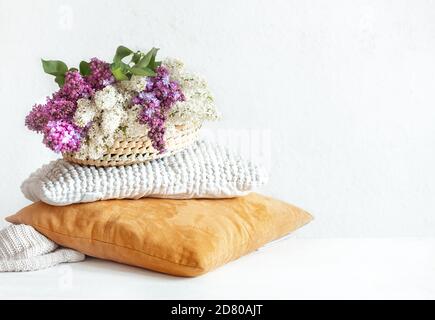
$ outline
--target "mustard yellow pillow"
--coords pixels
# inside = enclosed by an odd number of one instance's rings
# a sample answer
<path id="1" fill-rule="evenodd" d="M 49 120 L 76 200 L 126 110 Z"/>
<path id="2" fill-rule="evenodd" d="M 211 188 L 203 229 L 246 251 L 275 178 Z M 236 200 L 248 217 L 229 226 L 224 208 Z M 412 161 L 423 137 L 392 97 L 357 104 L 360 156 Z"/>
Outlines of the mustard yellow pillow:
<path id="1" fill-rule="evenodd" d="M 243 197 L 213 200 L 209 199 L 177 200 L 145 198 L 137 200 L 113 200 L 76 204 L 60 207 L 38 202 L 28 206 L 5 220 L 17 224 L 22 223 L 30 225 L 55 242 L 63 246 L 75 249 L 88 255 L 179 276 L 198 276 L 254 250 L 270 241 L 283 236 L 309 222 L 312 218 L 308 213 L 294 206 L 275 199 L 253 193 Z"/>

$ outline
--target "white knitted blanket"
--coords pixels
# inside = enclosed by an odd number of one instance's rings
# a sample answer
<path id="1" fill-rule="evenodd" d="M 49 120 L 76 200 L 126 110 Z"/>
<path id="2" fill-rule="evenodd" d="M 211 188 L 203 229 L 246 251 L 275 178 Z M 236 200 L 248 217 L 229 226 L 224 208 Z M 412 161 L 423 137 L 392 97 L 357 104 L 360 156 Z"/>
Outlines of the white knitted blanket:
<path id="1" fill-rule="evenodd" d="M 40 200 L 52 205 L 65 205 L 76 203 L 121 198 L 130 198 L 135 199 L 147 196 L 153 197 L 183 199 L 190 198 L 224 198 L 244 195 L 265 183 L 267 179 L 267 175 L 263 169 L 231 152 L 226 148 L 217 144 L 199 141 L 186 149 L 173 155 L 160 159 L 134 165 L 114 167 L 105 167 L 83 166 L 60 160 L 53 161 L 39 169 L 23 182 L 21 189 L 26 198 L 32 201 Z"/>
<path id="2" fill-rule="evenodd" d="M 22 225 L 12 225 L 0 230 L 0 272 L 25 271 L 33 271 L 51 267 L 60 263 L 81 261 L 86 258 L 83 254 L 71 249 L 61 248 L 55 243 L 36 231 L 33 227 L 21 224 Z"/>

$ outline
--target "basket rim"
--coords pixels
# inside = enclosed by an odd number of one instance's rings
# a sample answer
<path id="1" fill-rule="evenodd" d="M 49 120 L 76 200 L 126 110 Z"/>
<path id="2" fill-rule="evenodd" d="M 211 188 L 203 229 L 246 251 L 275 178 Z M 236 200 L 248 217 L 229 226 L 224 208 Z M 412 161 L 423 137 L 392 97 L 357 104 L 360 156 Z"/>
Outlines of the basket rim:
<path id="1" fill-rule="evenodd" d="M 163 152 L 156 150 L 152 145 L 152 141 L 147 135 L 143 135 L 134 137 L 121 137 L 115 140 L 102 156 L 96 159 L 92 159 L 88 157 L 77 157 L 75 153 L 62 153 L 63 159 L 70 162 L 83 165 L 100 166 L 115 166 L 126 165 L 145 162 L 169 156 L 185 148 L 198 139 L 200 129 L 203 125 L 199 124 L 198 125 L 186 126 L 185 125 L 176 127 L 177 130 L 167 137 L 165 137 L 166 150 Z"/>

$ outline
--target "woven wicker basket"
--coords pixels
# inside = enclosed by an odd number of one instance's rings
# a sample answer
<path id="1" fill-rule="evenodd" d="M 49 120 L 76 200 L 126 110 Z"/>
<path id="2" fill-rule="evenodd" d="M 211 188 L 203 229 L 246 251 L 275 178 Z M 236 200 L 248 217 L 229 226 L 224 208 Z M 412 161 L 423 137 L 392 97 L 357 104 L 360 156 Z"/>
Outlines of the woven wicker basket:
<path id="1" fill-rule="evenodd" d="M 166 151 L 163 153 L 159 153 L 152 145 L 151 141 L 147 136 L 129 139 L 123 139 L 117 140 L 101 158 L 97 159 L 80 159 L 76 158 L 74 153 L 64 153 L 63 158 L 67 161 L 83 165 L 98 166 L 96 167 L 114 166 L 129 165 L 165 157 L 183 149 L 197 140 L 199 132 L 200 126 L 176 126 L 175 129 L 170 131 L 165 134 L 165 143 Z"/>

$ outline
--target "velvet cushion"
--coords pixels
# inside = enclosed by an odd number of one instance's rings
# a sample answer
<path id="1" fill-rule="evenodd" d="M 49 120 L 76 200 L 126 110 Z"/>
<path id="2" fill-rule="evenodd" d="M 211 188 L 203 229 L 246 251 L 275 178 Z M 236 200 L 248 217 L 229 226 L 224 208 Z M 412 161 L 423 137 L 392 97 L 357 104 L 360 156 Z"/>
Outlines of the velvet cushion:
<path id="1" fill-rule="evenodd" d="M 72 248 L 88 255 L 179 276 L 198 276 L 250 252 L 271 241 L 281 237 L 309 222 L 312 218 L 310 214 L 296 207 L 281 201 L 254 193 L 245 196 L 229 199 L 203 199 L 181 200 L 146 198 L 135 200 L 111 200 L 70 205 L 60 207 L 38 202 L 28 206 L 5 220 L 17 224 L 22 223 L 30 225 L 59 245 Z"/>

